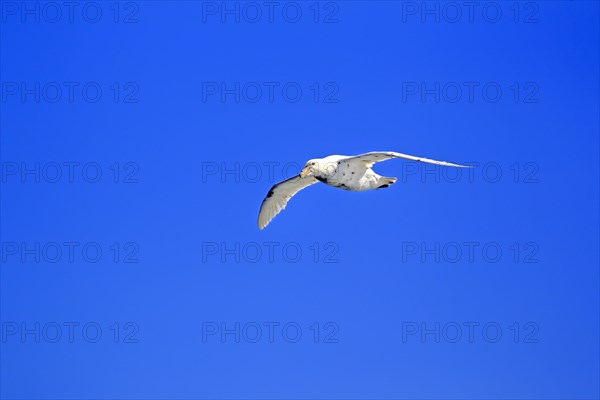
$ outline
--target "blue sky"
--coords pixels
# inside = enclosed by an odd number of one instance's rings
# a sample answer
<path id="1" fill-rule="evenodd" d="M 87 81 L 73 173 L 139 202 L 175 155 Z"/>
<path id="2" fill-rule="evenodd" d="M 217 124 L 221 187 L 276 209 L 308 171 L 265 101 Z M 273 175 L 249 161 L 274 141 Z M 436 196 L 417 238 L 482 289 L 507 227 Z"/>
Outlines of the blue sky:
<path id="1" fill-rule="evenodd" d="M 0 396 L 7 399 L 212 398 L 396 398 L 416 399 L 515 398 L 594 399 L 599 392 L 599 78 L 599 6 L 597 2 L 482 2 L 473 7 L 457 2 L 161 2 L 83 2 L 73 7 L 60 3 L 1 1 L 0 8 L 1 303 Z M 376 150 L 400 152 L 475 166 L 461 171 L 394 160 L 375 165 L 381 175 L 399 177 L 395 186 L 371 192 L 352 193 L 317 184 L 298 194 L 263 232 L 255 224 L 261 201 L 274 183 L 298 173 L 305 160 L 335 154 L 353 155 Z"/>

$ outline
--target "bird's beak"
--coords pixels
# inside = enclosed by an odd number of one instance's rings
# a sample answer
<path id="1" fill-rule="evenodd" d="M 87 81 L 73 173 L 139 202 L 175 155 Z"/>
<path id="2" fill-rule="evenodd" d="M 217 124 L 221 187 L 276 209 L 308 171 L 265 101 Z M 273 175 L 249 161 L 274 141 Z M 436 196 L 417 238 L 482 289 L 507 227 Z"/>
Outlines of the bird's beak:
<path id="1" fill-rule="evenodd" d="M 305 167 L 300 173 L 300 177 L 303 178 L 304 178 L 309 175 L 311 171 L 309 167 Z"/>

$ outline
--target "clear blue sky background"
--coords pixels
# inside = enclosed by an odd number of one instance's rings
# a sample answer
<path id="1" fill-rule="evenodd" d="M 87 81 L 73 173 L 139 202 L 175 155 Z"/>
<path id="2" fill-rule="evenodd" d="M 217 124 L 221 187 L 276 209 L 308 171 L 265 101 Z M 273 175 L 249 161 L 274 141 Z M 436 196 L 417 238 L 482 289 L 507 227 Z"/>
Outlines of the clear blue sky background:
<path id="1" fill-rule="evenodd" d="M 0 395 L 6 399 L 39 398 L 539 398 L 590 399 L 599 397 L 599 158 L 599 7 L 597 2 L 483 3 L 473 10 L 428 2 L 429 15 L 420 2 L 281 3 L 272 12 L 262 3 L 238 3 L 239 22 L 217 2 L 113 2 L 83 3 L 75 10 L 35 3 L 3 2 L 1 6 L 1 276 Z M 272 184 L 295 173 L 307 159 L 334 154 L 357 154 L 377 150 L 389 150 L 477 166 L 470 175 L 394 160 L 375 166 L 382 175 L 400 177 L 391 188 L 365 193 L 349 193 L 319 184 L 299 193 L 264 232 L 255 226 L 260 203 Z"/>

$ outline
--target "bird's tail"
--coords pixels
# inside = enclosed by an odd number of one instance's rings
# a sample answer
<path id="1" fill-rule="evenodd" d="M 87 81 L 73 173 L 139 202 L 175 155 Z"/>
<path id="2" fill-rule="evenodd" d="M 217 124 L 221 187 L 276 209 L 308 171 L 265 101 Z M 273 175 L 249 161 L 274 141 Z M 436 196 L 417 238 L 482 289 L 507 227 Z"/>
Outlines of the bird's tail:
<path id="1" fill-rule="evenodd" d="M 380 177 L 378 181 L 378 189 L 380 188 L 384 188 L 388 187 L 393 184 L 397 181 L 397 178 L 395 177 Z"/>

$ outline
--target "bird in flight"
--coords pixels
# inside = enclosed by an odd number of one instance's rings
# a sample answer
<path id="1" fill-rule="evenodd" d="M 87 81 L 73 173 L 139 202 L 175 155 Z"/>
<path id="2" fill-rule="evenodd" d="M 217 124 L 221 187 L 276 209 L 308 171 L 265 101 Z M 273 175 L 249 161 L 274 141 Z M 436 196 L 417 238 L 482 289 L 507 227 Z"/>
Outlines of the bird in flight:
<path id="1" fill-rule="evenodd" d="M 393 177 L 383 177 L 374 172 L 371 168 L 375 163 L 394 158 L 402 158 L 410 160 L 452 167 L 468 168 L 468 166 L 461 165 L 393 152 L 371 152 L 360 155 L 350 156 L 332 155 L 324 158 L 309 160 L 298 175 L 276 184 L 271 188 L 261 205 L 258 220 L 259 229 L 264 229 L 276 215 L 280 213 L 286 206 L 289 200 L 299 191 L 318 182 L 342 189 L 356 192 L 385 188 L 396 182 L 397 178 Z"/>

